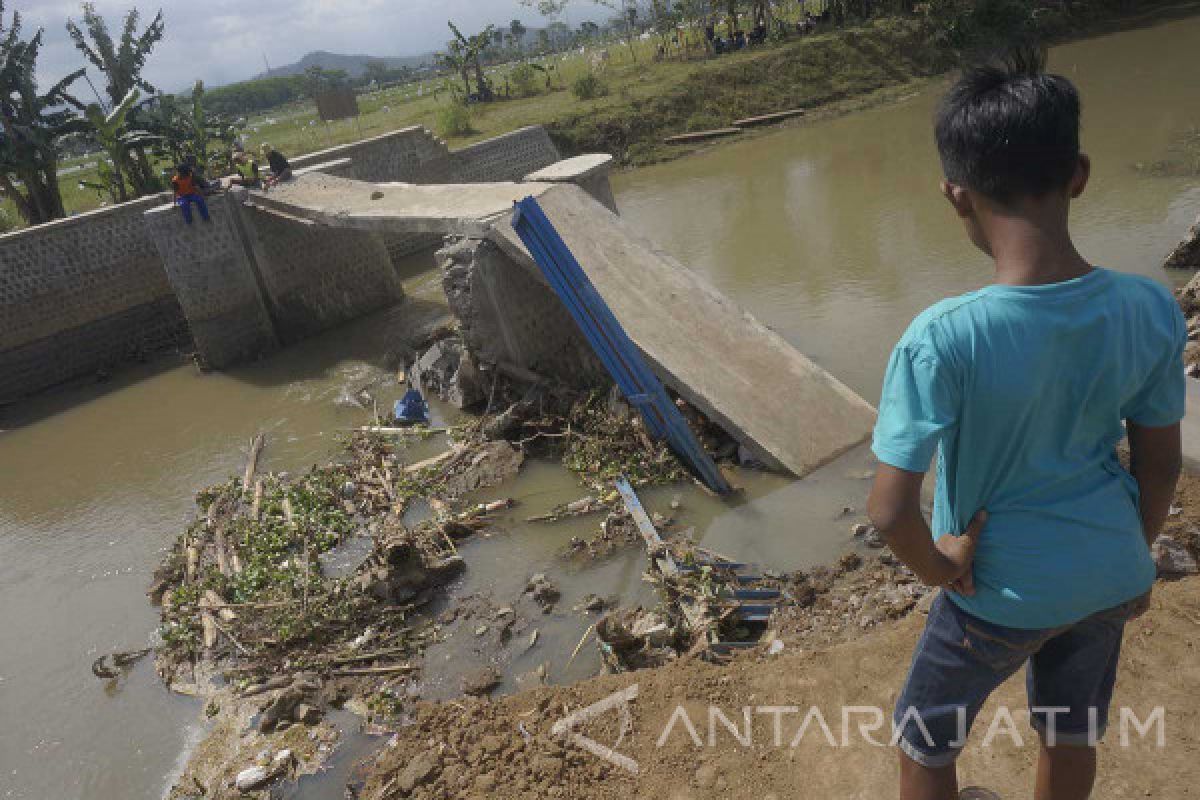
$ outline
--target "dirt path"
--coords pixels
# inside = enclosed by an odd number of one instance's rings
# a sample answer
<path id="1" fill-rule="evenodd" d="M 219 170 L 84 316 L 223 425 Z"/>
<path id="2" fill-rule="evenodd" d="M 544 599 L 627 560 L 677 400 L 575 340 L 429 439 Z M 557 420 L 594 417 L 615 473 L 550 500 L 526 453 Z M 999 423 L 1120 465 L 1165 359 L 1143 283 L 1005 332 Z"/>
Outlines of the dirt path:
<path id="1" fill-rule="evenodd" d="M 625 796 L 676 798 L 886 798 L 894 795 L 895 757 L 889 748 L 869 745 L 857 730 L 858 722 L 871 723 L 869 715 L 852 714 L 843 748 L 841 706 L 875 706 L 891 709 L 925 617 L 918 613 L 855 640 L 821 651 L 747 656 L 724 668 L 691 661 L 622 676 L 605 676 L 573 687 L 536 690 L 496 702 L 474 701 L 422 707 L 415 726 L 403 730 L 382 759 L 363 797 L 537 797 L 606 798 Z M 1129 726 L 1130 747 L 1121 747 L 1117 718 L 1103 747 L 1097 798 L 1177 798 L 1195 795 L 1200 703 L 1194 692 L 1200 678 L 1195 649 L 1200 629 L 1200 580 L 1194 578 L 1158 586 L 1151 613 L 1130 625 L 1115 702 L 1145 720 L 1156 706 L 1165 707 L 1165 747 L 1157 747 L 1153 734 L 1144 740 Z M 1028 797 L 1037 742 L 1026 722 L 1022 675 L 1008 682 L 983 711 L 961 763 L 966 782 L 987 785 L 1006 798 Z M 633 730 L 616 750 L 636 760 L 641 773 L 635 778 L 572 746 L 563 748 L 548 734 L 554 720 L 635 684 L 638 696 L 630 705 Z M 751 709 L 752 747 L 743 747 L 717 719 L 715 746 L 708 745 L 710 704 L 744 730 L 743 707 Z M 610 712 L 581 730 L 605 745 L 615 741 L 617 714 Z M 804 716 L 816 705 L 839 746 L 831 746 L 814 718 L 798 748 L 790 746 Z M 661 748 L 657 742 L 681 703 L 705 745 L 697 748 L 679 719 Z M 773 713 L 758 710 L 765 706 L 798 706 L 799 713 L 781 714 L 781 745 L 774 746 Z M 990 725 L 1002 726 L 1001 703 L 1013 709 L 1014 728 L 1001 727 L 987 749 L 982 744 Z M 427 778 L 414 780 L 426 764 L 436 765 Z M 876 736 L 886 741 L 890 726 Z M 1018 748 L 1011 730 L 1024 741 Z"/>
<path id="2" fill-rule="evenodd" d="M 710 798 L 894 798 L 896 758 L 889 746 L 890 714 L 925 617 L 916 611 L 830 646 L 785 636 L 781 654 L 747 653 L 723 667 L 685 659 L 661 668 L 596 678 L 574 686 L 537 689 L 496 701 L 472 700 L 420 706 L 410 727 L 402 728 L 374 766 L 362 797 L 377 800 L 396 798 L 655 797 L 679 800 Z M 1121 745 L 1121 716 L 1114 710 L 1108 740 L 1103 744 L 1096 798 L 1179 798 L 1199 795 L 1194 770 L 1200 753 L 1200 668 L 1195 649 L 1200 637 L 1200 577 L 1158 583 L 1150 612 L 1129 625 L 1113 709 L 1128 708 L 1126 747 Z M 1038 741 L 1029 727 L 1022 672 L 1003 686 L 981 713 L 960 763 L 965 785 L 982 784 L 1006 798 L 1028 798 Z M 556 720 L 636 685 L 636 697 L 628 705 L 632 726 L 614 750 L 637 762 L 637 776 L 551 734 Z M 1185 541 L 1200 520 L 1200 478 L 1188 476 L 1177 499 L 1185 510 L 1168 524 L 1168 531 Z M 618 742 L 619 712 L 612 709 L 575 729 L 604 746 Z M 884 745 L 869 744 L 858 726 L 874 724 L 871 712 L 851 712 L 844 726 L 843 707 L 878 707 L 886 717 L 882 728 L 866 733 Z M 1159 746 L 1156 727 L 1143 737 L 1132 722 L 1149 720 L 1161 706 L 1163 744 Z M 830 730 L 831 744 L 814 716 L 800 742 L 792 744 L 813 706 Z M 701 743 L 698 747 L 678 714 L 682 706 Z M 710 708 L 716 708 L 749 742 L 740 741 Z M 1010 708 L 1014 724 L 1008 726 L 1002 707 Z M 796 712 L 763 710 L 782 706 L 796 707 Z"/>

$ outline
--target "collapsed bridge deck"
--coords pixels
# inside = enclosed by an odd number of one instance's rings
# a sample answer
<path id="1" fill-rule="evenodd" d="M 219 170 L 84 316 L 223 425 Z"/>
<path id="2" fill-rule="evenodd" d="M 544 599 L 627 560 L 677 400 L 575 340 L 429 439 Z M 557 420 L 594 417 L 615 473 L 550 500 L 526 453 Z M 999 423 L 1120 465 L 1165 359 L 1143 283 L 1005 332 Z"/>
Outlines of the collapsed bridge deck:
<path id="1" fill-rule="evenodd" d="M 867 439 L 876 418 L 872 406 L 686 267 L 660 252 L 627 223 L 579 187 L 571 184 L 503 183 L 445 186 L 367 183 L 309 173 L 268 193 L 254 193 L 251 201 L 264 209 L 328 226 L 380 231 L 457 234 L 492 241 L 514 265 L 542 281 L 541 272 L 511 226 L 512 202 L 533 194 L 621 325 L 663 381 L 733 435 L 768 465 L 803 476 Z"/>

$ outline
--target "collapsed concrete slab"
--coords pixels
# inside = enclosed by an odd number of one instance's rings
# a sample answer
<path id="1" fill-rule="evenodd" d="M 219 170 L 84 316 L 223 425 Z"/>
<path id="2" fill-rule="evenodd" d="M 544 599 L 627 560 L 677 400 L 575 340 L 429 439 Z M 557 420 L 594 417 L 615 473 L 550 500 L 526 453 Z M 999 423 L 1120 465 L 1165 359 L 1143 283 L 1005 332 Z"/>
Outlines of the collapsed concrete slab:
<path id="1" fill-rule="evenodd" d="M 436 185 L 424 185 L 401 183 L 369 183 L 313 172 L 284 183 L 266 192 L 254 192 L 252 202 L 257 206 L 328 226 L 373 231 L 478 235 L 486 233 L 487 221 L 509 212 L 516 200 L 545 191 L 551 185 L 531 183 L 491 183 Z"/>
<path id="2" fill-rule="evenodd" d="M 439 251 L 436 256 L 450 310 L 459 321 L 462 337 L 468 348 L 482 362 L 521 368 L 542 376 L 550 376 L 576 387 L 601 386 L 612 380 L 562 304 L 536 272 L 517 264 L 493 242 L 486 239 L 461 238 Z"/>
<path id="3" fill-rule="evenodd" d="M 610 379 L 511 226 L 513 202 L 534 195 L 602 297 L 663 382 L 720 425 L 767 465 L 802 477 L 867 439 L 876 415 L 869 404 L 688 269 L 657 250 L 615 214 L 607 180 L 608 158 L 575 158 L 531 175 L 536 182 L 454 185 L 371 184 L 323 174 L 304 175 L 268 193 L 252 192 L 251 204 L 296 221 L 389 235 L 438 232 L 455 238 L 438 256 L 447 297 L 462 326 L 467 347 L 480 362 L 514 366 L 576 385 L 608 383 Z"/>
<path id="4" fill-rule="evenodd" d="M 557 186 L 543 192 L 537 200 L 606 303 L 663 381 L 747 446 L 763 462 L 801 477 L 868 439 L 875 422 L 875 409 L 868 403 L 681 264 L 658 251 L 630 226 L 577 186 Z M 540 276 L 540 271 L 506 218 L 494 223 L 487 237 L 519 265 Z"/>

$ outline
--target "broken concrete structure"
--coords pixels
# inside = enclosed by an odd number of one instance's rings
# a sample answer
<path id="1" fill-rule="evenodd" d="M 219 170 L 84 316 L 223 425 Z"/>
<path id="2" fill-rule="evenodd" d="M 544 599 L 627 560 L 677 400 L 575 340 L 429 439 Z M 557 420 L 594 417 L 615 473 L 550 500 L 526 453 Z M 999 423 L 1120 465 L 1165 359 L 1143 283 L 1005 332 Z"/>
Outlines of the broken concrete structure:
<path id="1" fill-rule="evenodd" d="M 874 422 L 872 407 L 676 261 L 663 255 L 618 217 L 608 179 L 611 157 L 591 154 L 562 161 L 543 129 L 529 128 L 454 152 L 419 127 L 293 160 L 297 178 L 267 192 L 238 190 L 211 198 L 211 222 L 185 226 L 172 205 L 136 206 L 120 220 L 141 220 L 126 248 L 139 257 L 128 277 L 130 303 L 96 305 L 102 316 L 168 304 L 167 316 L 185 317 L 199 356 L 213 367 L 234 365 L 396 301 L 402 296 L 395 261 L 411 248 L 442 244 L 438 259 L 449 304 L 460 321 L 471 365 L 506 367 L 582 386 L 609 383 L 609 377 L 510 225 L 514 200 L 535 196 L 602 297 L 664 383 L 727 430 L 762 463 L 802 476 L 866 439 Z M 43 343 L 63 326 L 20 314 L 15 344 L 45 358 Z M 0 244 L 0 257 L 48 254 L 37 233 Z M 28 296 L 29 272 L 7 270 L 5 303 Z M 88 314 L 62 316 L 63 325 L 89 331 Z M 12 340 L 8 315 L 0 325 L 0 348 Z M 143 284 L 148 263 L 161 269 L 163 278 Z M 16 388 L 27 391 L 46 384 L 37 378 Z"/>
<path id="2" fill-rule="evenodd" d="M 580 386 L 608 381 L 607 375 L 511 226 L 513 200 L 535 196 L 590 280 L 654 370 L 667 385 L 733 435 L 763 464 L 802 476 L 865 440 L 874 426 L 874 408 L 679 263 L 663 255 L 611 210 L 611 191 L 607 188 L 606 159 L 573 159 L 533 174 L 539 181 L 451 186 L 375 184 L 315 175 L 300 178 L 283 191 L 252 201 L 289 217 L 365 232 L 400 234 L 440 232 L 455 239 L 438 254 L 447 296 L 462 325 L 466 345 L 480 362 L 518 367 Z"/>
<path id="3" fill-rule="evenodd" d="M 208 366 L 222 368 L 259 357 L 282 345 L 292 343 L 399 301 L 404 293 L 383 238 L 373 233 L 323 227 L 275 215 L 247 203 L 248 191 L 238 188 L 209 199 L 211 222 L 180 226 L 176 209 L 167 205 L 146 212 L 146 221 L 177 299 L 191 329 L 198 354 Z"/>
<path id="4" fill-rule="evenodd" d="M 802 476 L 867 439 L 874 425 L 875 411 L 867 402 L 680 263 L 659 252 L 620 217 L 608 211 L 577 187 L 560 185 L 542 194 L 537 200 L 602 297 L 663 382 L 741 442 L 765 465 Z M 533 273 L 538 268 L 506 218 L 495 223 L 488 235 L 516 264 Z"/>
<path id="5" fill-rule="evenodd" d="M 549 289 L 536 269 L 515 268 L 511 259 L 490 239 L 463 237 L 437 253 L 437 259 L 442 271 L 443 286 L 451 311 L 460 322 L 462 336 L 469 349 L 483 362 L 526 369 L 540 375 L 553 376 L 569 385 L 580 387 L 603 385 L 612 380 L 563 305 Z"/>

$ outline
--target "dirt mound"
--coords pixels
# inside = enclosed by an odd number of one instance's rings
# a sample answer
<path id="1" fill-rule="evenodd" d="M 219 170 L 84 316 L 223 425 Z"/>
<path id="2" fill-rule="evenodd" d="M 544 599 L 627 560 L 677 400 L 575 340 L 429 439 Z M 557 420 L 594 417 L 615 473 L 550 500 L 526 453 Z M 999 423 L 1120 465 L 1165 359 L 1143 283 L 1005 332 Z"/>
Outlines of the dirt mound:
<path id="1" fill-rule="evenodd" d="M 889 746 L 891 710 L 923 624 L 924 593 L 885 555 L 866 562 L 850 557 L 834 569 L 812 571 L 802 578 L 811 590 L 810 602 L 777 622 L 774 635 L 724 666 L 685 656 L 659 668 L 599 677 L 570 687 L 544 687 L 501 699 L 417 705 L 411 726 L 400 728 L 370 770 L 362 798 L 608 798 L 625 795 L 671 798 L 886 798 L 895 794 L 895 754 Z M 1098 798 L 1181 797 L 1189 793 L 1196 749 L 1200 744 L 1200 704 L 1193 691 L 1200 674 L 1195 651 L 1200 614 L 1200 578 L 1159 581 L 1149 612 L 1128 625 L 1108 738 L 1102 746 Z M 960 763 L 963 782 L 986 785 L 1011 798 L 1028 796 L 1038 741 L 1028 725 L 1023 675 L 1018 674 L 995 694 L 981 714 Z M 1185 475 L 1164 533 L 1195 557 L 1200 540 L 1200 478 Z M 1162 708 L 1162 746 L 1153 725 L 1148 736 L 1136 730 Z M 562 721 L 590 715 L 594 715 L 571 726 Z"/>
<path id="2" fill-rule="evenodd" d="M 379 758 L 362 798 L 609 798 L 622 795 L 671 798 L 776 797 L 882 798 L 894 795 L 895 756 L 887 745 L 890 724 L 872 733 L 872 713 L 856 710 L 843 724 L 842 707 L 879 707 L 886 720 L 908 666 L 908 659 L 924 619 L 914 614 L 847 642 L 812 651 L 788 645 L 778 657 L 756 651 L 723 667 L 692 660 L 620 676 L 604 676 L 573 687 L 539 689 L 493 702 L 479 700 L 420 706 L 413 725 L 401 730 Z M 1114 715 L 1111 738 L 1102 748 L 1099 796 L 1107 798 L 1180 797 L 1187 793 L 1198 736 L 1196 724 L 1200 706 L 1191 690 L 1200 674 L 1193 651 L 1200 611 L 1200 580 L 1192 579 L 1159 585 L 1151 613 L 1128 626 L 1125 660 L 1115 700 L 1144 721 L 1158 705 L 1166 707 L 1164 748 L 1128 727 L 1130 745 L 1121 748 L 1119 719 Z M 1006 797 L 1027 797 L 1037 742 L 1019 710 L 1026 708 L 1022 675 L 1005 684 L 983 711 L 961 762 L 965 780 L 993 787 Z M 636 684 L 637 696 L 628 705 L 631 724 L 621 737 L 620 714 L 612 710 L 576 730 L 636 762 L 637 775 L 553 734 L 555 721 Z M 805 714 L 815 707 L 829 728 L 828 738 L 815 718 L 800 742 L 792 746 Z M 1001 724 L 1000 703 L 1013 709 L 1020 746 Z M 405 770 L 417 762 L 421 780 L 408 781 Z M 694 740 L 676 709 L 683 708 L 697 735 Z M 989 747 L 982 746 L 989 730 L 1000 727 Z M 737 740 L 749 729 L 749 745 Z M 863 739 L 873 735 L 879 747 Z"/>

